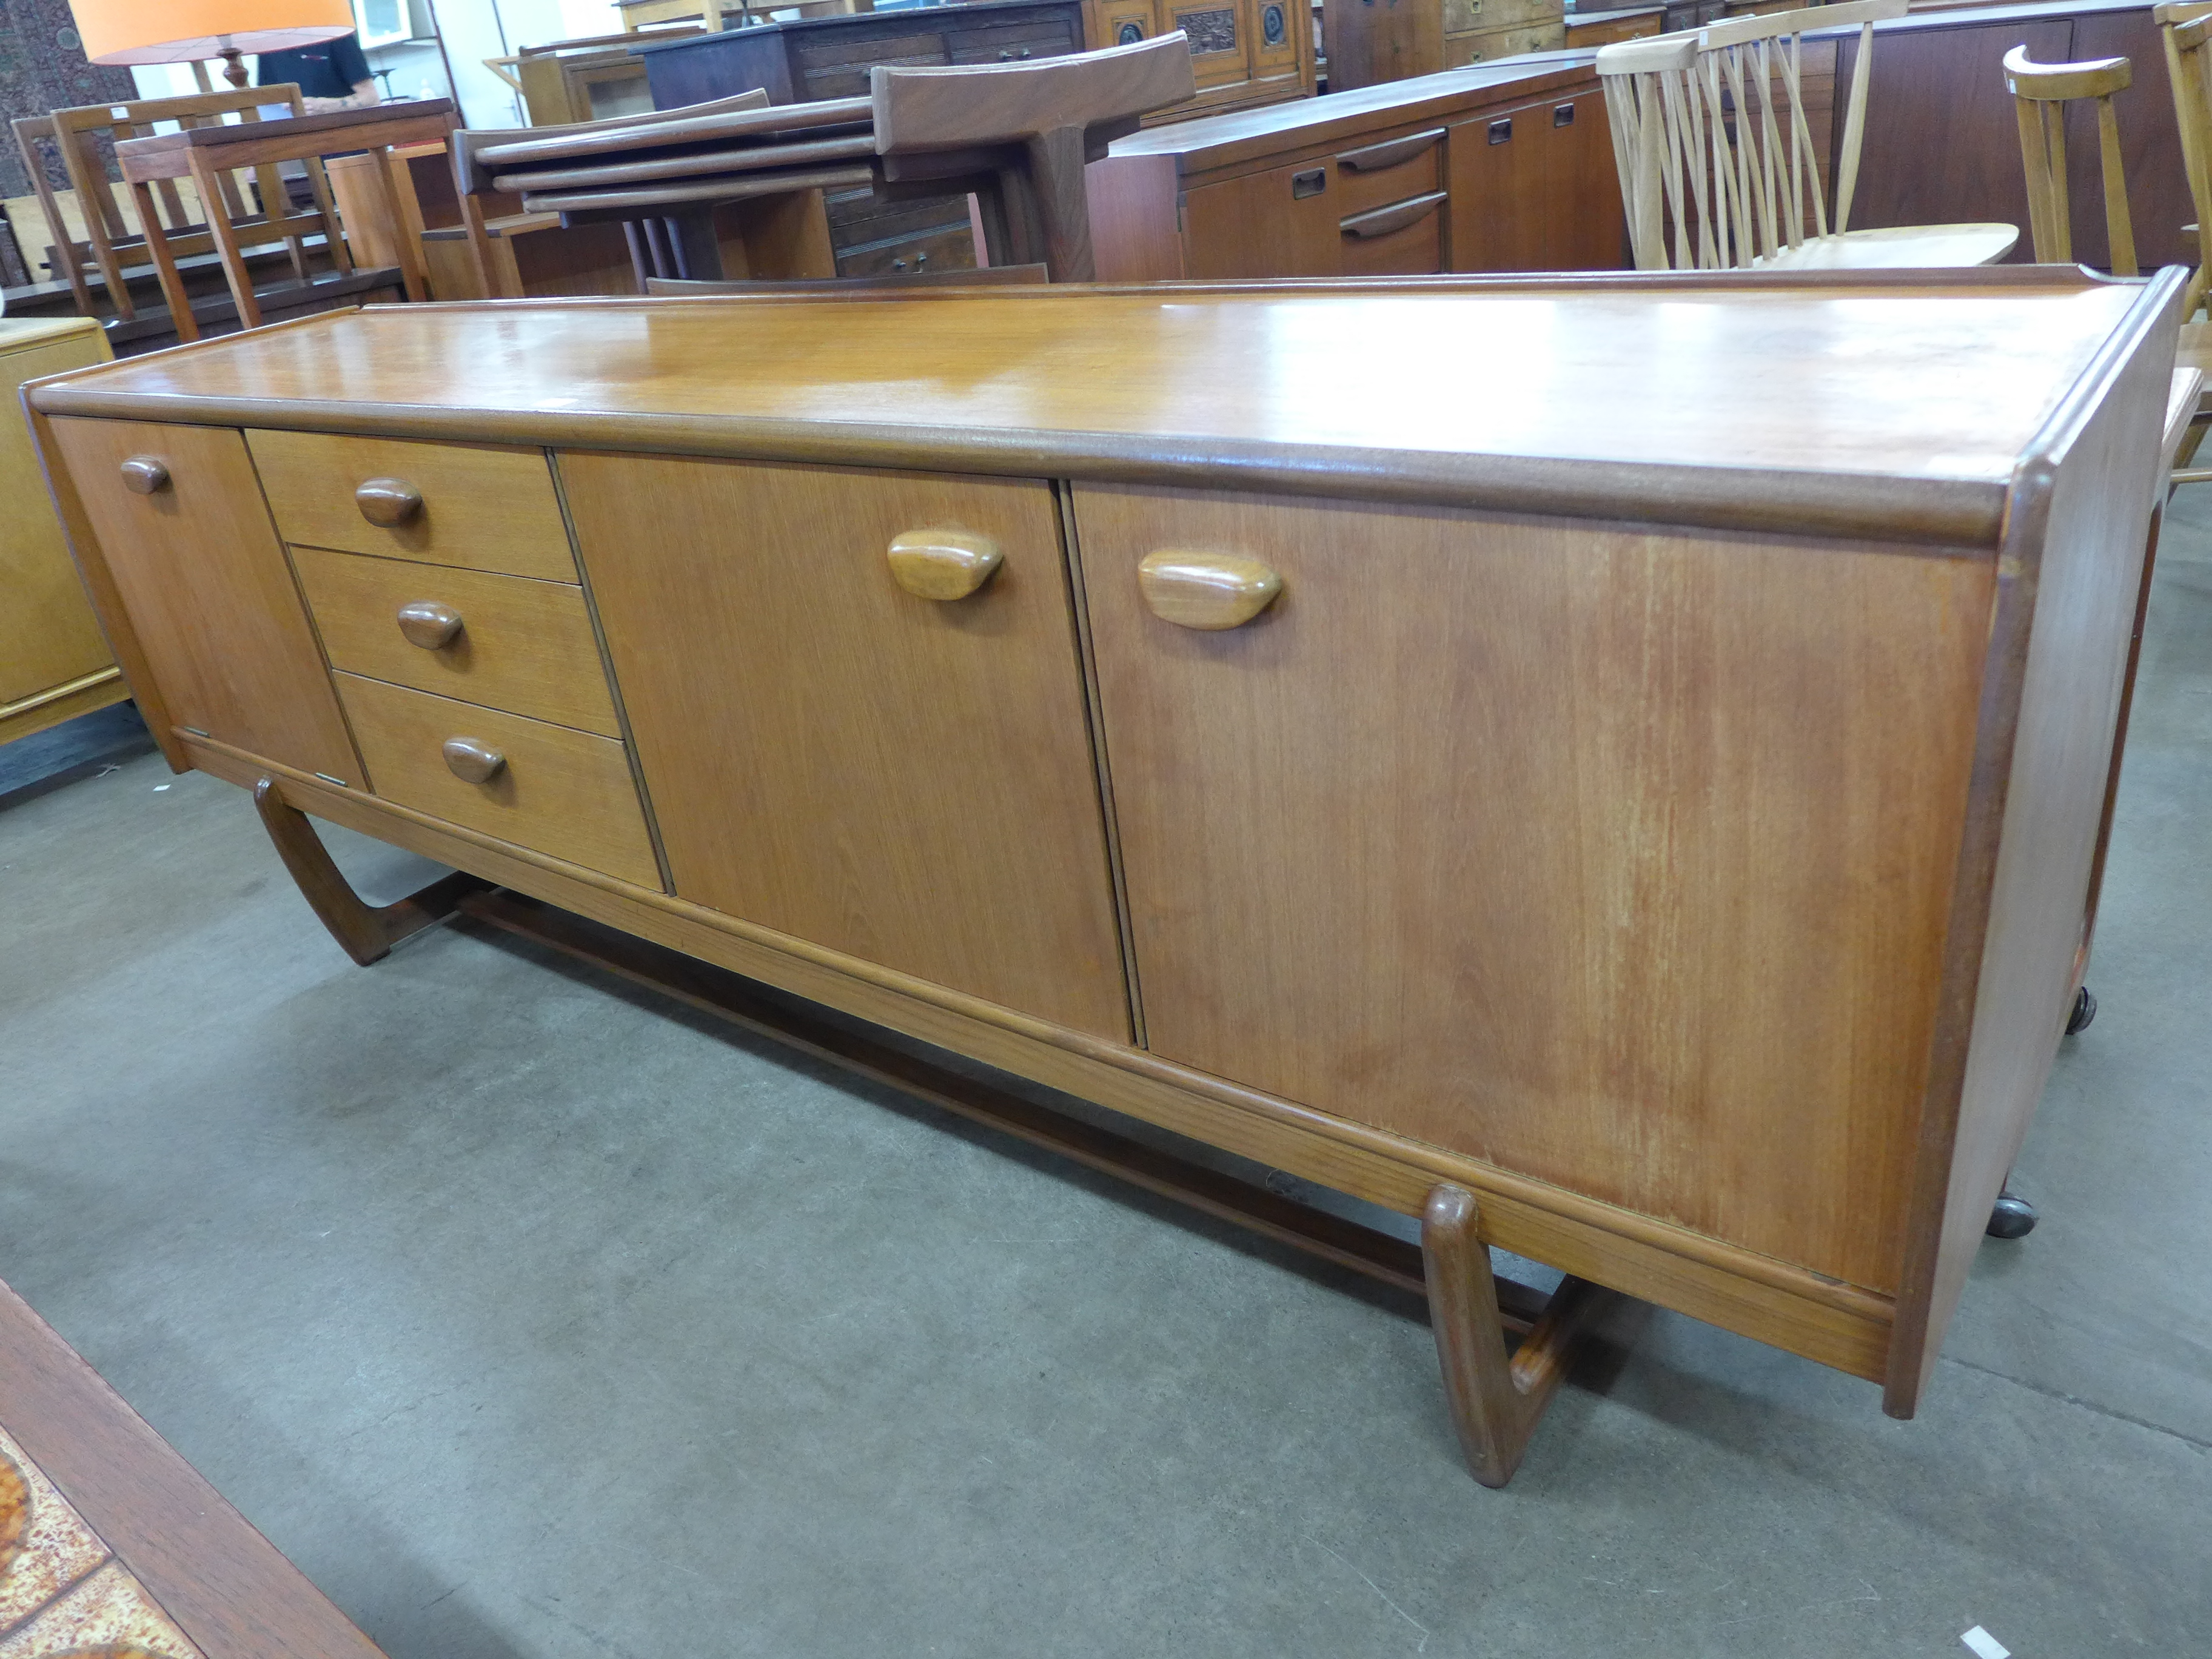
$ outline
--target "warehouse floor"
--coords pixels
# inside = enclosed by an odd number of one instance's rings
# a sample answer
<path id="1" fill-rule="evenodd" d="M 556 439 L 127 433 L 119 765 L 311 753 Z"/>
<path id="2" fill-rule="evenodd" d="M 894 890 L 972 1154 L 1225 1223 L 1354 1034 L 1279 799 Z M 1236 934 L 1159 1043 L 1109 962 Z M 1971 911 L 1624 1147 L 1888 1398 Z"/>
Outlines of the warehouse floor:
<path id="1" fill-rule="evenodd" d="M 1457 1460 L 1418 1309 L 481 932 L 441 928 L 367 971 L 347 963 L 289 885 L 242 792 L 146 757 L 0 804 L 0 1273 L 396 1659 L 890 1656 L 1948 1656 L 1979 1625 L 2021 1659 L 2203 1653 L 2212 1624 L 2212 491 L 2178 502 L 2162 558 L 2092 980 L 2103 1012 L 2063 1053 L 2018 1174 L 2044 1222 L 2027 1241 L 1987 1243 L 1919 1419 L 1887 1420 L 1875 1388 L 1664 1312 L 1564 1391 L 1509 1490 L 1478 1488 Z M 392 896 L 425 873 L 402 854 L 334 833 L 341 860 L 374 897 Z"/>

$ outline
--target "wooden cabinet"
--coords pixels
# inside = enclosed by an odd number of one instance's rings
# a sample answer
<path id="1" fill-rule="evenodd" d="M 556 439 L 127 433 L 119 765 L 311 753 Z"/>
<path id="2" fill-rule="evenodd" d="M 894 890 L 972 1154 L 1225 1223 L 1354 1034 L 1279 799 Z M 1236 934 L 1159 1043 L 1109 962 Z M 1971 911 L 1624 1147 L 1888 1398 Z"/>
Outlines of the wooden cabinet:
<path id="1" fill-rule="evenodd" d="M 64 420 L 52 428 L 153 684 L 134 688 L 152 720 L 345 785 L 360 786 L 364 779 L 242 434 L 235 429 L 131 421 Z"/>
<path id="2" fill-rule="evenodd" d="M 2076 994 L 2149 537 L 2184 273 L 2120 284 L 2042 266 L 1958 278 L 1751 275 L 987 291 L 894 306 L 830 298 L 370 309 L 67 376 L 32 396 L 102 617 L 179 759 L 670 949 L 1297 1176 L 1492 1243 L 1883 1384 L 1887 1410 L 1912 1413 Z M 1326 143 L 1318 227 L 1419 199 L 1461 139 L 1434 120 Z M 1438 1247 L 1422 1271 L 1456 1344 L 1475 1303 Z M 1548 88 L 1513 100 L 1513 137 L 1571 133 Z M 413 657 L 475 638 L 481 659 Z"/>
<path id="3" fill-rule="evenodd" d="M 122 700 L 129 694 L 94 616 L 47 496 L 30 437 L 15 407 L 16 390 L 24 381 L 110 360 L 105 334 L 95 319 L 0 319 L 0 396 L 8 406 L 0 421 L 0 501 L 9 504 L 0 520 L 0 743 Z"/>
<path id="4" fill-rule="evenodd" d="M 1130 44 L 1181 29 L 1188 39 L 1199 93 L 1190 102 L 1145 118 L 1145 125 L 1164 125 L 1224 110 L 1258 106 L 1313 94 L 1316 82 L 1314 36 L 1306 22 L 1307 0 L 1085 0 L 1085 37 L 1089 49 Z"/>
<path id="5" fill-rule="evenodd" d="M 1337 93 L 1528 54 L 1558 50 L 1566 44 L 1563 0 L 1328 0 L 1323 14 L 1331 92 Z"/>
<path id="6" fill-rule="evenodd" d="M 1289 106 L 1196 121 L 1125 137 L 1087 171 L 1094 248 L 1102 280 L 1366 276 L 1619 268 L 1626 264 L 1625 230 L 1603 96 L 1583 52 L 1433 76 Z"/>
<path id="7" fill-rule="evenodd" d="M 717 911 L 1097 1036 L 1127 1041 L 1130 1018 L 1067 584 L 1054 493 L 1047 483 L 567 453 L 561 471 L 678 895 Z M 901 586 L 888 556 L 899 537 L 948 533 L 986 543 L 998 561 L 981 588 L 959 599 L 923 598 Z"/>

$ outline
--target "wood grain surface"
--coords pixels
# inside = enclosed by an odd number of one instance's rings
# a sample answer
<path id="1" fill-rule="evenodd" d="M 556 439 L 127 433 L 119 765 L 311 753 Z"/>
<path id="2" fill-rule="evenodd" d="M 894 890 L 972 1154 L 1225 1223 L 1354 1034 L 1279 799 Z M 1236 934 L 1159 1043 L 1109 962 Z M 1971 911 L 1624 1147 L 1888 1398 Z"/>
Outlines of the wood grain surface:
<path id="1" fill-rule="evenodd" d="M 797 459 L 1184 483 L 1236 473 L 1276 488 L 1645 520 L 1994 544 L 2012 465 L 2056 396 L 2124 315 L 2137 290 L 2067 273 L 1893 284 L 1602 276 L 1538 284 L 1461 278 L 1428 289 L 960 292 L 878 297 L 548 301 L 375 309 L 242 337 L 221 352 L 190 350 L 129 361 L 43 386 L 33 395 L 52 413 L 145 408 L 141 398 L 202 418 L 300 422 Z M 295 522 L 293 505 L 319 486 L 305 471 L 270 488 L 290 539 L 424 557 L 436 550 L 373 540 L 344 489 L 323 481 L 328 519 Z M 502 525 L 539 499 L 486 477 L 467 493 L 493 521 L 468 547 L 521 544 Z M 1516 386 L 1511 398 L 1466 395 L 1484 384 Z M 400 473 L 384 461 L 348 473 Z"/>
<path id="2" fill-rule="evenodd" d="M 616 740 L 340 672 L 335 679 L 380 797 L 647 888 L 660 885 L 657 863 L 623 744 Z M 497 751 L 505 763 L 484 782 L 457 777 L 443 754 L 447 742 L 465 738 Z"/>
<path id="3" fill-rule="evenodd" d="M 460 444 L 434 445 L 323 433 L 256 430 L 247 435 L 268 500 L 286 539 L 292 543 L 574 583 L 576 571 L 544 455 L 537 450 Z M 370 521 L 356 492 L 372 480 L 392 480 L 412 485 L 423 500 L 421 511 L 389 526 Z"/>
<path id="4" fill-rule="evenodd" d="M 1079 487 L 1076 507 L 1148 1037 L 1162 1056 L 1556 1183 L 1874 1290 L 1893 1287 L 1974 728 L 1993 564 L 1868 548 L 1706 539 L 1401 511 Z M 1255 557 L 1282 574 L 1282 595 L 1243 628 L 1204 635 L 1162 622 L 1143 605 L 1136 565 L 1162 546 Z"/>
<path id="5" fill-rule="evenodd" d="M 622 735 L 582 592 L 579 586 L 301 546 L 293 549 L 293 561 L 331 665 L 338 669 L 614 738 Z M 397 620 L 403 606 L 425 600 L 446 605 L 459 615 L 461 625 L 447 644 L 429 649 L 410 642 Z"/>
<path id="6" fill-rule="evenodd" d="M 244 441 L 234 429 L 71 420 L 53 422 L 54 441 L 77 484 L 103 565 L 114 584 L 169 720 L 304 770 L 359 783 L 364 777 L 330 685 L 307 616 L 259 490 Z M 158 458 L 167 469 L 168 483 L 149 495 L 125 489 L 119 468 L 137 455 Z"/>
<path id="7" fill-rule="evenodd" d="M 1046 484 L 563 453 L 559 467 L 678 895 L 728 914 L 1097 1035 L 1126 1041 L 1131 1027 L 1054 501 Z M 953 530 L 994 543 L 1003 560 L 986 586 L 963 599 L 932 600 L 902 589 L 885 556 L 895 537 L 929 530 Z"/>

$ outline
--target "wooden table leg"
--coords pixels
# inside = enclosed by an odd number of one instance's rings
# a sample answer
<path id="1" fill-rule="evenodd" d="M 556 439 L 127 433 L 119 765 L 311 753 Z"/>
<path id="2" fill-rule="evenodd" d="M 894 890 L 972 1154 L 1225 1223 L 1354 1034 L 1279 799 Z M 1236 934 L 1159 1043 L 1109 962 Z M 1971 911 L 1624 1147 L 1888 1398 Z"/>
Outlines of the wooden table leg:
<path id="1" fill-rule="evenodd" d="M 1085 134 L 1082 126 L 1066 126 L 1030 137 L 1026 145 L 1031 195 L 1042 224 L 1045 263 L 1054 283 L 1094 281 L 1096 270 L 1089 224 L 1085 180 Z"/>
<path id="2" fill-rule="evenodd" d="M 1479 1207 L 1474 1194 L 1463 1187 L 1443 1182 L 1430 1191 L 1423 1220 L 1422 1238 L 1425 1285 L 1449 1409 L 1471 1472 L 1482 1485 L 1500 1488 L 1509 1482 L 1569 1362 L 1575 1343 L 1612 1294 L 1571 1276 L 1563 1281 L 1510 1359 L 1489 1250 L 1479 1237 Z"/>
<path id="3" fill-rule="evenodd" d="M 204 153 L 196 149 L 188 153 L 191 173 L 204 204 L 209 204 L 206 220 L 237 309 L 241 330 L 259 327 L 262 319 L 235 226 L 228 214 L 212 205 L 223 202 L 218 169 L 211 166 Z"/>
<path id="4" fill-rule="evenodd" d="M 160 286 L 179 343 L 195 341 L 199 336 L 188 297 L 157 210 L 153 191 L 145 182 L 134 182 L 131 185 L 149 254 L 155 265 Z"/>
<path id="5" fill-rule="evenodd" d="M 489 884 L 466 873 L 453 873 L 410 896 L 381 907 L 369 907 L 361 899 L 336 866 L 307 817 L 283 799 L 277 781 L 264 775 L 254 788 L 254 805 L 284 864 L 318 918 L 358 965 L 368 966 L 383 958 L 398 942 L 452 914 L 461 897 Z"/>
<path id="6" fill-rule="evenodd" d="M 373 151 L 374 161 L 366 170 L 371 177 L 371 191 L 389 227 L 396 258 L 401 271 L 404 289 L 410 301 L 424 302 L 431 297 L 423 266 L 422 250 L 406 222 L 392 170 L 401 164 L 388 145 Z"/>

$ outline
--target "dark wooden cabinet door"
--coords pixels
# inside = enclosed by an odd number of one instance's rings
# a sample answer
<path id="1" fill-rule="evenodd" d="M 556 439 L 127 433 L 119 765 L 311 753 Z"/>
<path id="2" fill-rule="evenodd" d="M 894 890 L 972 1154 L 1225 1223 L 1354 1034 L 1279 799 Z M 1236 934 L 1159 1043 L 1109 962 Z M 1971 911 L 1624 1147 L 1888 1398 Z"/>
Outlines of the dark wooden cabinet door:
<path id="1" fill-rule="evenodd" d="M 1047 483 L 570 453 L 559 466 L 677 896 L 813 944 L 1089 1033 L 1126 1042 L 1130 1027 L 1102 810 L 1056 503 Z M 901 586 L 887 557 L 893 538 L 921 532 L 982 537 L 1003 560 L 980 588 L 961 599 L 925 599 Z"/>
<path id="2" fill-rule="evenodd" d="M 1571 98 L 1545 100 L 1484 114 L 1449 127 L 1447 138 L 1448 269 L 1459 273 L 1620 269 L 1628 264 L 1623 212 L 1603 94 L 1594 89 Z"/>
<path id="3" fill-rule="evenodd" d="M 51 424 L 171 720 L 253 755 L 362 787 L 366 782 L 242 434 L 233 428 L 58 418 Z M 143 494 L 126 486 L 126 462 L 140 483 L 155 485 Z"/>

